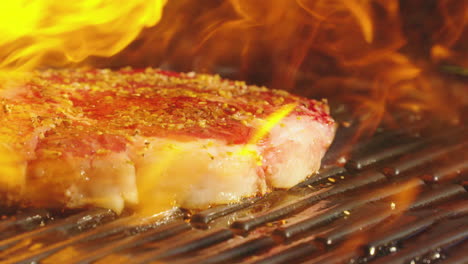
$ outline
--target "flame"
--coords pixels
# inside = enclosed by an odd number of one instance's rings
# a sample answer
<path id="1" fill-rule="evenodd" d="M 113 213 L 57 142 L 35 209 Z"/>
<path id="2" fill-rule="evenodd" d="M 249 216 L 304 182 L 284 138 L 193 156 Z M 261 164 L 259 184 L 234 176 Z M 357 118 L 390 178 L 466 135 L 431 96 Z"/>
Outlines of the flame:
<path id="1" fill-rule="evenodd" d="M 265 123 L 261 126 L 259 128 L 252 137 L 249 141 L 249 144 L 255 144 L 260 140 L 263 138 L 278 124 L 290 113 L 296 108 L 297 104 L 298 103 L 293 103 L 291 104 L 286 104 L 266 118 Z"/>
<path id="2" fill-rule="evenodd" d="M 155 162 L 141 168 L 138 179 L 138 190 L 139 202 L 137 210 L 140 215 L 151 215 L 168 210 L 177 205 L 176 196 L 182 190 L 173 190 L 167 191 L 160 188 L 164 185 L 164 181 L 177 180 L 177 175 L 171 175 L 168 171 L 171 167 L 176 166 L 177 160 L 177 156 L 184 150 L 177 146 L 172 144 L 168 144 L 158 151 L 158 162 Z"/>
<path id="3" fill-rule="evenodd" d="M 468 2 L 456 0 L 436 0 L 429 3 L 424 0 L 272 0 L 268 1 L 250 0 L 199 1 L 195 0 L 141 0 L 121 1 L 99 0 L 67 1 L 39 0 L 3 1 L 0 5 L 0 75 L 3 81 L 13 77 L 10 73 L 53 67 L 74 67 L 86 65 L 97 67 L 117 67 L 128 66 L 139 67 L 156 66 L 175 70 L 214 73 L 275 88 L 291 90 L 302 95 L 336 97 L 352 102 L 356 106 L 354 113 L 364 122 L 357 134 L 371 134 L 381 122 L 396 123 L 390 114 L 394 108 L 424 113 L 428 112 L 455 123 L 463 123 L 462 111 L 468 104 L 468 88 L 458 77 L 466 74 L 468 67 Z M 286 107 L 264 125 L 251 140 L 256 143 L 289 111 Z M 0 146 L 0 163 L 13 164 L 17 162 L 9 150 Z M 12 185 L 22 181 L 19 177 L 2 178 L 0 183 Z M 20 175 L 11 165 L 5 175 Z M 167 164 L 171 162 L 173 154 L 167 153 Z M 450 78 L 440 68 L 452 73 Z M 149 169 L 164 171 L 163 167 Z"/>
<path id="4" fill-rule="evenodd" d="M 21 82 L 26 79 L 24 73 L 33 69 L 48 67 L 68 66 L 82 61 L 90 56 L 112 56 L 120 51 L 133 41 L 143 28 L 156 24 L 160 20 L 165 0 L 143 1 L 145 0 L 129 1 L 87 0 L 81 1 L 30 0 L 20 0 L 16 1 L 1 1 L 0 6 L 0 33 L 2 37 L 0 41 L 0 75 L 2 96 L 14 93 L 21 87 L 16 81 Z M 4 188 L 20 190 L 25 183 L 25 162 L 9 147 L 14 140 L 1 136 L 0 141 L 0 185 Z M 12 135 L 12 133 L 4 133 L 0 131 L 4 135 Z"/>
<path id="5" fill-rule="evenodd" d="M 89 62 L 101 66 L 160 66 L 175 70 L 219 73 L 228 77 L 242 79 L 275 88 L 292 90 L 303 95 L 312 96 L 338 97 L 356 105 L 355 114 L 366 121 L 361 132 L 374 130 L 382 121 L 395 124 L 390 113 L 397 108 L 418 113 L 430 113 L 453 122 L 460 122 L 460 114 L 465 104 L 460 98 L 467 98 L 467 89 L 447 87 L 445 74 L 441 69 L 441 65 L 448 64 L 467 68 L 468 57 L 467 46 L 468 5 L 466 1 L 438 0 L 431 4 L 421 0 L 400 1 L 368 0 L 279 0 L 266 1 L 236 0 L 214 1 L 201 5 L 195 0 L 181 0 L 169 2 L 159 24 L 142 32 L 134 43 L 122 52 L 109 59 L 94 59 Z M 458 82 L 451 77 L 449 85 Z"/>
<path id="6" fill-rule="evenodd" d="M 79 1 L 31 0 L 19 0 L 17 1 L 2 1 L 0 5 L 0 30 L 2 37 L 0 41 L 0 70 L 29 70 L 37 67 L 52 66 L 62 66 L 70 63 L 79 62 L 90 56 L 112 56 L 128 45 L 139 33 L 145 27 L 152 26 L 160 19 L 165 0 L 146 1 L 142 0 L 124 1 L 91 0 Z"/>
<path id="7" fill-rule="evenodd" d="M 468 5 L 466 1 L 448 0 L 436 0 L 432 5 L 422 0 L 399 1 L 371 0 L 286 0 L 259 1 L 241 0 L 210 1 L 201 5 L 197 0 L 157 1 L 131 0 L 126 2 L 98 0 L 76 1 L 72 3 L 47 0 L 21 1 L 4 1 L 0 7 L 0 31 L 3 37 L 0 41 L 0 69 L 28 70 L 34 68 L 82 65 L 101 67 L 116 67 L 129 66 L 138 67 L 155 66 L 177 70 L 219 73 L 225 76 L 254 82 L 274 88 L 288 89 L 307 96 L 339 97 L 357 105 L 355 114 L 366 119 L 362 131 L 372 131 L 383 121 L 393 122 L 389 113 L 395 108 L 406 109 L 415 112 L 429 112 L 454 122 L 460 122 L 460 113 L 467 102 L 460 99 L 468 97 L 466 90 L 447 88 L 441 66 L 446 71 L 466 74 L 468 58 L 467 45 Z"/>
<path id="8" fill-rule="evenodd" d="M 186 154 L 192 152 L 179 144 L 169 143 L 161 147 L 157 147 L 155 151 L 147 153 L 146 157 L 149 157 L 150 161 L 139 167 L 138 176 L 138 190 L 139 202 L 137 210 L 140 215 L 151 215 L 155 213 L 164 211 L 180 205 L 180 199 L 183 199 L 187 187 L 192 179 L 195 183 L 198 180 L 193 172 L 199 170 L 206 171 L 206 161 L 199 160 Z M 237 159 L 242 161 L 254 160 L 258 166 L 262 166 L 262 158 L 254 146 L 266 136 L 277 125 L 296 108 L 297 103 L 287 104 L 268 116 L 256 130 L 252 136 L 246 144 L 240 147 L 238 151 L 232 154 L 239 155 Z M 188 168 L 183 168 L 177 162 L 181 160 L 191 160 L 193 164 Z M 187 182 L 187 175 L 191 175 Z"/>
<path id="9" fill-rule="evenodd" d="M 25 182 L 24 173 L 23 169 L 17 165 L 21 164 L 21 160 L 16 155 L 12 155 L 13 151 L 7 148 L 2 146 L 0 149 L 0 183 L 2 187 L 11 188 L 16 187 L 23 186 L 24 182 Z"/>
<path id="10" fill-rule="evenodd" d="M 4 135 L 3 134 L 0 138 L 0 189 L 4 188 L 9 189 L 15 189 L 19 192 L 21 191 L 21 187 L 25 184 L 25 173 L 26 165 L 17 152 L 13 150 L 9 144 L 13 142 L 11 138 Z"/>
<path id="11" fill-rule="evenodd" d="M 249 140 L 247 144 L 245 144 L 243 148 L 242 147 L 236 155 L 249 156 L 253 155 L 259 162 L 260 163 L 261 158 L 259 157 L 257 152 L 251 147 L 254 146 L 261 140 L 277 125 L 289 114 L 297 107 L 297 103 L 292 103 L 290 104 L 286 104 L 276 111 L 268 116 L 265 120 L 263 124 L 259 126 L 259 127 L 252 136 Z"/>

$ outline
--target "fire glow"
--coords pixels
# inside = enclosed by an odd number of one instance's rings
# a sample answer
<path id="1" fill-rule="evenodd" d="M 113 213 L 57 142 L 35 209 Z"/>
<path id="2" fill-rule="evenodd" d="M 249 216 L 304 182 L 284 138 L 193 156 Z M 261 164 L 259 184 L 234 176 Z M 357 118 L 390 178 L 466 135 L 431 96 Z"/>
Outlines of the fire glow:
<path id="1" fill-rule="evenodd" d="M 0 31 L 3 37 L 0 43 L 0 70 L 26 70 L 68 66 L 120 67 L 125 66 L 142 67 L 153 66 L 185 71 L 219 73 L 237 78 L 255 81 L 272 88 L 289 89 L 309 96 L 346 94 L 346 98 L 358 105 L 356 112 L 370 120 L 362 129 L 371 131 L 385 118 L 389 108 L 395 106 L 413 111 L 429 111 L 459 122 L 459 112 L 466 100 L 466 92 L 448 88 L 438 79 L 436 69 L 442 62 L 466 68 L 468 59 L 466 30 L 468 22 L 466 2 L 453 0 L 423 1 L 335 0 L 257 1 L 235 0 L 211 1 L 202 5 L 194 0 L 167 1 L 162 0 L 148 1 L 135 0 L 122 3 L 118 1 L 90 0 L 73 3 L 45 0 L 4 2 L 0 6 Z"/>
<path id="2" fill-rule="evenodd" d="M 18 1 L 3 1 L 0 5 L 0 30 L 2 37 L 0 44 L 0 69 L 23 70 L 31 70 L 39 67 L 62 66 L 81 61 L 92 55 L 108 57 L 114 55 L 134 40 L 143 27 L 155 25 L 161 16 L 164 0 L 148 1 L 135 0 L 131 1 L 111 1 L 99 0 L 73 1 L 35 0 L 31 1 L 22 0 Z"/>
<path id="3" fill-rule="evenodd" d="M 0 70 L 26 70 L 68 66 L 121 67 L 125 66 L 142 67 L 151 66 L 171 68 L 175 70 L 219 73 L 241 79 L 252 80 L 272 88 L 288 89 L 308 96 L 345 94 L 346 99 L 357 104 L 356 113 L 374 121 L 365 123 L 363 131 L 373 131 L 380 121 L 388 118 L 388 109 L 395 106 L 413 111 L 428 111 L 456 122 L 460 121 L 459 113 L 466 100 L 466 91 L 445 86 L 438 78 L 437 67 L 446 62 L 466 69 L 468 59 L 466 30 L 468 22 L 466 2 L 450 0 L 426 1 L 333 0 L 259 1 L 234 0 L 210 1 L 201 5 L 199 1 L 189 0 L 172 1 L 166 4 L 165 0 L 145 1 L 137 0 L 121 2 L 117 1 L 91 0 L 74 3 L 45 0 L 5 2 L 0 5 L 0 31 L 3 37 L 0 43 Z"/>
<path id="4" fill-rule="evenodd" d="M 258 83 L 273 88 L 285 89 L 313 97 L 342 97 L 356 105 L 356 114 L 368 120 L 362 128 L 363 132 L 375 130 L 381 120 L 392 122 L 388 112 L 395 107 L 415 112 L 429 112 L 443 118 L 456 122 L 460 121 L 459 111 L 466 102 L 466 93 L 462 88 L 455 91 L 440 80 L 439 66 L 447 63 L 466 68 L 467 56 L 465 48 L 467 44 L 466 31 L 468 6 L 460 1 L 438 0 L 429 4 L 425 1 L 349 1 L 327 0 L 316 1 L 304 0 L 288 1 L 278 0 L 265 2 L 240 0 L 216 1 L 200 6 L 197 1 L 185 0 L 168 3 L 160 23 L 156 26 L 143 31 L 134 44 L 109 60 L 93 60 L 97 65 L 118 67 L 130 64 L 141 66 L 150 65 L 185 71 L 194 70 L 200 72 L 219 73 L 236 78 Z"/>
<path id="5" fill-rule="evenodd" d="M 195 0 L 114 1 L 92 0 L 74 2 L 47 0 L 22 1 L 0 3 L 0 31 L 3 37 L 0 41 L 0 72 L 9 74 L 54 67 L 105 67 L 116 68 L 124 66 L 141 67 L 154 66 L 176 70 L 217 73 L 263 84 L 273 88 L 291 90 L 308 96 L 327 95 L 341 96 L 357 105 L 355 113 L 368 119 L 361 128 L 361 132 L 374 131 L 382 120 L 391 120 L 387 114 L 392 107 L 408 109 L 412 111 L 429 111 L 452 121 L 460 122 L 460 110 L 468 101 L 467 89 L 452 89 L 439 80 L 438 66 L 447 63 L 464 68 L 468 67 L 467 41 L 468 5 L 465 1 L 447 0 L 431 1 L 432 5 L 428 10 L 417 10 L 427 5 L 427 1 L 343 0 L 273 0 L 269 1 L 229 0 L 206 1 L 202 4 Z M 408 20 L 413 10 L 424 11 L 424 19 L 435 19 L 436 25 L 411 26 Z M 257 141 L 292 110 L 287 108 L 281 111 L 255 135 L 252 141 Z M 15 160 L 3 158 L 4 162 L 17 164 Z M 6 174 L 21 174 L 15 171 Z"/>

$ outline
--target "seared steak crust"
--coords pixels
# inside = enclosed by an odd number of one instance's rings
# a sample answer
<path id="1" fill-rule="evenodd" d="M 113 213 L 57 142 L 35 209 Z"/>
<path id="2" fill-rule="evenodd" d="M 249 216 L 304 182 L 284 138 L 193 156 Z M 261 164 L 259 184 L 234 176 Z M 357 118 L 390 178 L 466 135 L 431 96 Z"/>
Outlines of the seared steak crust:
<path id="1" fill-rule="evenodd" d="M 0 189 L 8 203 L 32 206 L 65 207 L 102 206 L 121 211 L 125 205 L 135 205 L 150 200 L 158 200 L 162 208 L 172 205 L 205 206 L 211 203 L 236 201 L 243 196 L 263 193 L 273 187 L 289 187 L 319 168 L 320 160 L 334 135 L 334 123 L 328 112 L 326 103 L 298 97 L 282 91 L 247 85 L 242 82 L 225 80 L 215 76 L 190 73 L 176 73 L 153 69 L 138 70 L 124 69 L 117 71 L 95 69 L 91 70 L 52 70 L 30 73 L 21 80 L 5 85 L 0 92 L 1 113 L 0 144 L 0 162 L 11 167 L 1 179 L 4 183 Z M 302 151 L 311 152 L 312 160 L 284 154 L 287 144 L 300 143 L 301 138 L 293 139 L 298 135 L 309 136 Z M 290 163 L 292 158 L 306 164 L 300 175 L 282 179 L 280 165 Z M 246 175 L 234 175 L 233 169 Z"/>

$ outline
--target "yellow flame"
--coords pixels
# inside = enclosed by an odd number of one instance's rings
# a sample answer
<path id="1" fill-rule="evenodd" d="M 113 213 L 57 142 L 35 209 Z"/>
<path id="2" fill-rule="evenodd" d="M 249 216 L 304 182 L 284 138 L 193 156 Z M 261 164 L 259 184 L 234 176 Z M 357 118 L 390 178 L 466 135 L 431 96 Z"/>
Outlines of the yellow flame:
<path id="1" fill-rule="evenodd" d="M 144 0 L 122 1 L 96 0 L 68 1 L 46 0 L 17 0 L 15 1 L 1 1 L 0 10 L 0 69 L 27 70 L 40 66 L 60 66 L 72 62 L 79 62 L 90 56 L 110 56 L 117 53 L 129 44 L 140 32 L 145 27 L 155 25 L 159 20 L 166 0 L 158 0 L 148 1 Z"/>
<path id="2" fill-rule="evenodd" d="M 162 181 L 168 181 L 167 169 L 171 167 L 177 159 L 177 156 L 184 150 L 177 146 L 172 144 L 168 144 L 159 152 L 157 153 L 158 157 L 158 161 L 143 167 L 139 173 L 138 186 L 139 200 L 138 213 L 145 215 L 149 215 L 167 210 L 174 206 L 176 206 L 175 193 L 169 193 L 164 190 L 158 189 L 157 186 L 161 186 Z"/>
<path id="3" fill-rule="evenodd" d="M 18 192 L 25 182 L 25 165 L 21 158 L 17 155 L 15 153 L 8 145 L 12 141 L 4 135 L 0 137 L 0 189 L 9 189 L 16 188 Z"/>
<path id="4" fill-rule="evenodd" d="M 245 156 L 252 155 L 256 156 L 259 163 L 261 164 L 261 160 L 256 151 L 252 149 L 252 146 L 256 144 L 263 138 L 278 124 L 290 113 L 294 110 L 298 103 L 292 103 L 290 104 L 286 104 L 266 118 L 265 122 L 264 122 L 250 139 L 248 143 L 236 154 Z"/>
<path id="5" fill-rule="evenodd" d="M 343 3 L 350 11 L 356 18 L 361 27 L 360 27 L 363 34 L 364 38 L 367 43 L 371 43 L 373 39 L 373 27 L 372 20 L 370 16 L 369 8 L 367 6 L 352 0 L 346 0 L 348 1 L 343 1 Z"/>
<path id="6" fill-rule="evenodd" d="M 290 113 L 294 110 L 297 104 L 298 103 L 292 103 L 283 106 L 268 117 L 267 118 L 264 125 L 263 125 L 258 129 L 254 135 L 249 141 L 250 144 L 255 144 L 270 132 L 274 126 L 275 126 L 282 120 Z"/>

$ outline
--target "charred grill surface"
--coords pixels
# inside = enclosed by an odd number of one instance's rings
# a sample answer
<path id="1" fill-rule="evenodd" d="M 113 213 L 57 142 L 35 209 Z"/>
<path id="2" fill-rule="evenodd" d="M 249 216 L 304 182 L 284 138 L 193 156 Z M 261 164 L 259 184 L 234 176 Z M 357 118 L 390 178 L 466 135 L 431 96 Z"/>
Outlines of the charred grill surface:
<path id="1" fill-rule="evenodd" d="M 462 263 L 467 260 L 466 254 L 468 233 L 468 198 L 467 191 L 468 173 L 466 127 L 455 127 L 442 131 L 430 129 L 425 133 L 416 135 L 408 130 L 381 132 L 369 140 L 356 143 L 347 162 L 342 166 L 332 164 L 339 156 L 332 149 L 325 159 L 329 164 L 317 175 L 288 190 L 279 190 L 264 196 L 246 199 L 242 203 L 218 206 L 199 212 L 177 210 L 172 213 L 143 218 L 132 215 L 117 216 L 111 210 L 93 209 L 71 212 L 53 212 L 45 210 L 26 210 L 4 209 L 0 225 L 0 262 L 5 263 L 129 263 L 241 263 L 339 263 L 353 261 L 357 263 Z M 345 128 L 338 131 L 346 136 Z"/>

